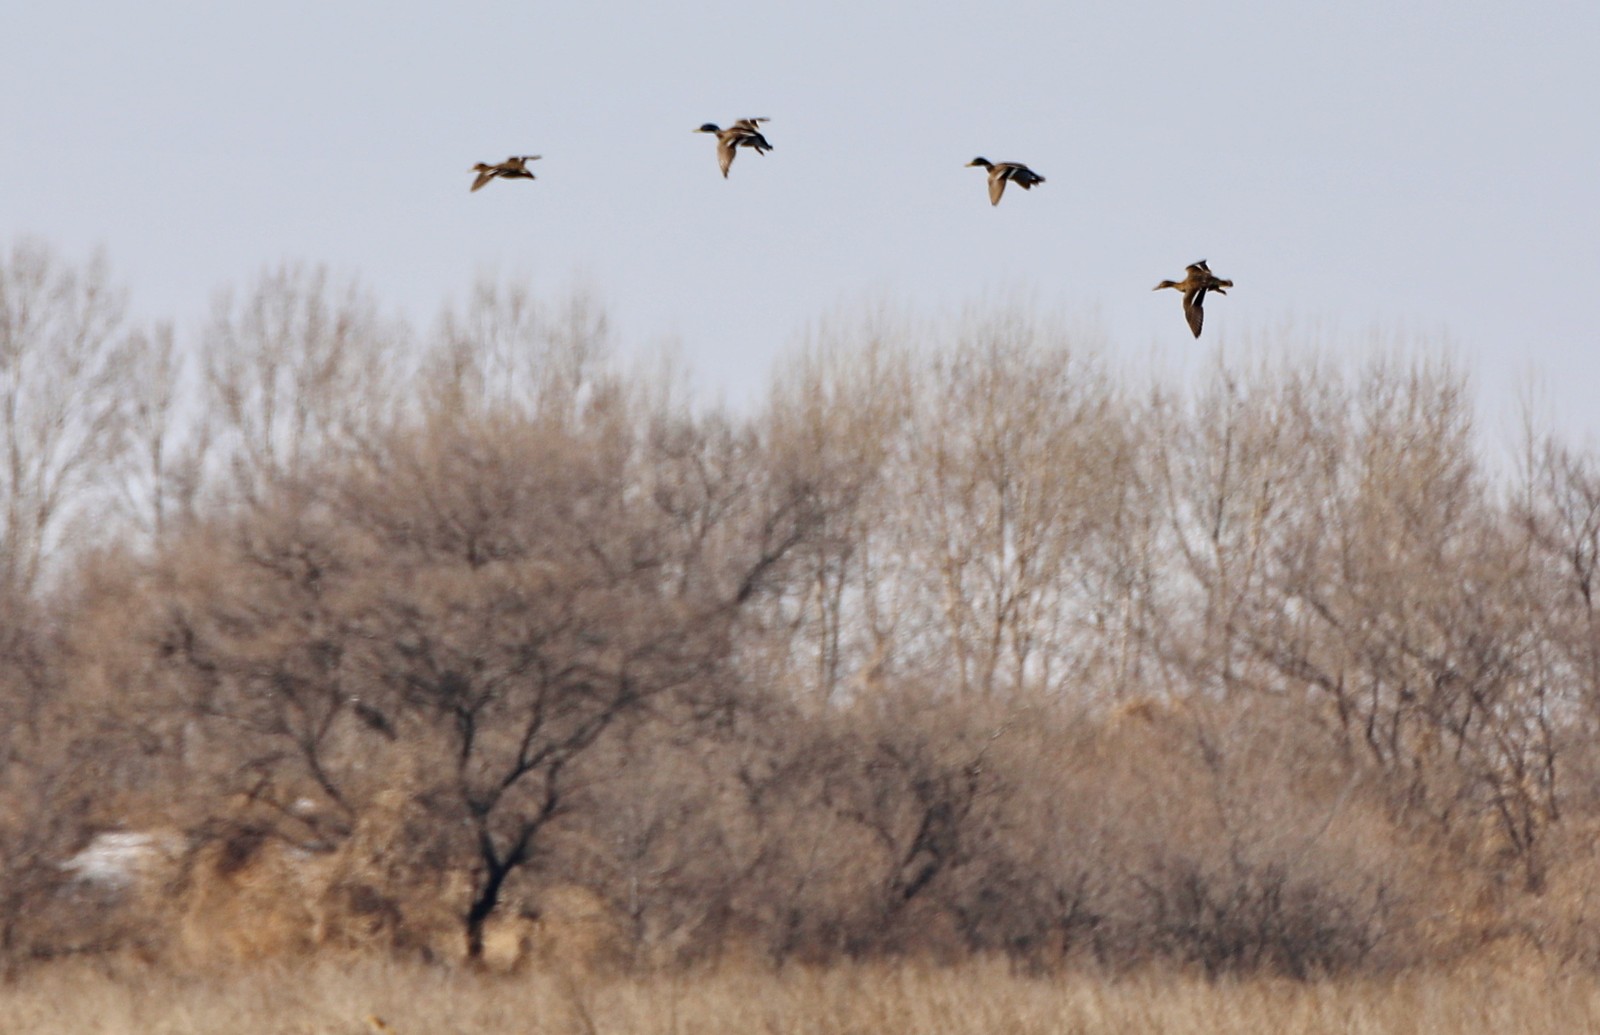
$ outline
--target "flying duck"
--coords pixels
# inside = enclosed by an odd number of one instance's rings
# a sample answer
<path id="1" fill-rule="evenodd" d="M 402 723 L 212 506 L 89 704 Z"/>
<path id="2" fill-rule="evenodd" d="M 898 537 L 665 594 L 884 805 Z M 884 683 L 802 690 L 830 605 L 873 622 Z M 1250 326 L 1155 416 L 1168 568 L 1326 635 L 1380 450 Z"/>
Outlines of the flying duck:
<path id="1" fill-rule="evenodd" d="M 1200 336 L 1204 317 L 1203 302 L 1208 291 L 1221 295 L 1226 295 L 1225 289 L 1233 286 L 1233 281 L 1219 278 L 1211 272 L 1205 260 L 1201 260 L 1186 267 L 1186 278 L 1181 283 L 1163 279 L 1153 290 L 1173 288 L 1183 293 L 1183 308 L 1189 326 L 1195 338 Z"/>
<path id="2" fill-rule="evenodd" d="M 727 178 L 738 147 L 752 148 L 760 155 L 773 148 L 758 128 L 760 124 L 771 120 L 765 117 L 740 119 L 724 130 L 712 123 L 704 123 L 693 132 L 714 134 L 717 138 L 717 156 L 722 175 Z"/>
<path id="3" fill-rule="evenodd" d="M 1014 182 L 1023 189 L 1030 189 L 1033 185 L 1045 182 L 1045 178 L 1035 173 L 1025 165 L 1011 162 L 993 163 L 981 156 L 967 163 L 967 167 L 981 167 L 988 170 L 989 195 L 992 205 L 998 205 L 1008 180 Z"/>
<path id="4" fill-rule="evenodd" d="M 541 156 L 512 156 L 503 162 L 493 165 L 479 162 L 470 170 L 478 174 L 470 189 L 474 193 L 496 177 L 536 179 L 535 175 L 526 169 L 526 162 L 538 160 Z"/>

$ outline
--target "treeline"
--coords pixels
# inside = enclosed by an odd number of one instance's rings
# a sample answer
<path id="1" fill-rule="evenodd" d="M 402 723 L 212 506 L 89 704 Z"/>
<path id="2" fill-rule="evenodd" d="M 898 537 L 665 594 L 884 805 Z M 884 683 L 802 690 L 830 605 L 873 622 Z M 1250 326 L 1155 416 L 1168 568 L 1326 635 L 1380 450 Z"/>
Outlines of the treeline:
<path id="1" fill-rule="evenodd" d="M 673 371 L 631 372 L 615 362 L 602 309 L 581 296 L 556 304 L 490 284 L 425 332 L 384 317 L 369 295 L 312 270 L 285 267 L 227 298 L 184 349 L 169 328 L 131 328 L 102 262 L 76 266 L 26 241 L 0 258 L 0 946 L 9 966 L 64 954 L 132 951 L 165 961 L 345 949 L 453 960 L 538 954 L 625 966 L 678 965 L 738 956 L 821 962 L 848 957 L 1002 954 L 1030 967 L 1177 964 L 1210 973 L 1379 971 L 1517 946 L 1600 963 L 1594 830 L 1600 825 L 1600 643 L 1594 585 L 1600 565 L 1600 457 L 1529 432 L 1514 474 L 1490 473 L 1478 452 L 1463 375 L 1427 354 L 1219 364 L 1192 386 L 1118 374 L 1069 335 L 1013 307 L 931 328 L 881 313 L 817 332 L 748 417 L 692 404 Z"/>

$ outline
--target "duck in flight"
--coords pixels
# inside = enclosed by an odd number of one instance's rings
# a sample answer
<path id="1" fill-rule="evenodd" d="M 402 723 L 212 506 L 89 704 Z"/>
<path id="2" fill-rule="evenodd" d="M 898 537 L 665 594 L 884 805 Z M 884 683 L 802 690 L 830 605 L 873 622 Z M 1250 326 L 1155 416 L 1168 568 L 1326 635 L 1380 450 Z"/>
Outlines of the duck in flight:
<path id="1" fill-rule="evenodd" d="M 493 165 L 481 162 L 477 163 L 472 170 L 477 176 L 470 189 L 471 192 L 476 192 L 496 177 L 536 179 L 535 175 L 526 169 L 526 162 L 538 160 L 541 156 L 533 156 L 512 156 L 503 162 Z"/>
<path id="2" fill-rule="evenodd" d="M 1178 289 L 1183 295 L 1183 305 L 1185 316 L 1195 338 L 1200 338 L 1204 316 L 1203 301 L 1208 291 L 1224 296 L 1227 288 L 1233 287 L 1233 281 L 1219 278 L 1210 271 L 1205 259 L 1187 266 L 1185 279 L 1181 283 L 1163 279 L 1154 290 L 1169 288 Z"/>
<path id="3" fill-rule="evenodd" d="M 1030 189 L 1033 185 L 1045 182 L 1045 178 L 1035 173 L 1025 165 L 1011 162 L 993 163 L 981 156 L 967 163 L 967 167 L 981 167 L 988 170 L 988 179 L 989 193 L 992 205 L 998 205 L 1008 180 L 1014 182 L 1023 189 Z"/>
<path id="4" fill-rule="evenodd" d="M 771 145 L 760 131 L 759 124 L 770 121 L 767 117 L 740 119 L 724 130 L 713 123 L 704 123 L 693 132 L 714 134 L 717 138 L 717 153 L 719 165 L 724 178 L 728 177 L 730 168 L 739 147 L 753 148 L 760 155 L 772 149 Z"/>

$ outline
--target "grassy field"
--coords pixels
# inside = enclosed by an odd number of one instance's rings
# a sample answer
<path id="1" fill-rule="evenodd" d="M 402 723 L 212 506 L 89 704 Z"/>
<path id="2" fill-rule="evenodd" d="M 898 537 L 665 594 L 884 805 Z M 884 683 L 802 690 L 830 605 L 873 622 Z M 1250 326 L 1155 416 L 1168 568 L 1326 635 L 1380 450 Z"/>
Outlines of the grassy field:
<path id="1" fill-rule="evenodd" d="M 1575 1033 L 1600 1030 L 1600 981 L 1591 975 L 1520 964 L 1370 981 L 1299 984 L 1264 980 L 1214 984 L 1169 975 L 1109 980 L 1080 975 L 1045 979 L 1021 978 L 999 965 L 971 964 L 945 970 L 918 966 L 852 966 L 774 973 L 750 969 L 687 976 L 616 979 L 560 977 L 543 973 L 500 978 L 400 965 L 328 964 L 259 970 L 225 976 L 176 976 L 137 969 L 64 964 L 28 973 L 0 990 L 0 1030 L 9 1035 L 199 1035 L 346 1035 L 384 1030 L 403 1035 L 879 1035 L 1094 1035 L 1098 1033 L 1435 1033 Z"/>

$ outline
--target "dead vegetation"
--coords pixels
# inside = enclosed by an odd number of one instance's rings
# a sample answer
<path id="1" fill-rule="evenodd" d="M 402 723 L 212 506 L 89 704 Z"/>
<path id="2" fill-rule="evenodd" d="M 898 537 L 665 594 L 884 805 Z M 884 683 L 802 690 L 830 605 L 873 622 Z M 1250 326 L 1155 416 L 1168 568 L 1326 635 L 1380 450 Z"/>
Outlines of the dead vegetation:
<path id="1" fill-rule="evenodd" d="M 1600 643 L 1592 584 L 1600 559 L 1600 475 L 1595 456 L 1530 433 L 1518 475 L 1492 478 L 1480 460 L 1461 374 L 1430 358 L 1220 364 L 1196 386 L 1127 383 L 1061 333 L 1017 311 L 982 314 L 935 333 L 875 318 L 802 349 L 752 416 L 689 407 L 674 385 L 612 363 L 604 317 L 584 298 L 555 310 L 522 292 L 487 286 L 429 337 L 385 321 L 360 290 L 287 268 L 219 309 L 187 359 L 166 334 L 123 327 L 99 266 L 77 274 L 31 245 L 12 250 L 0 276 L 0 400 L 26 397 L 0 443 L 14 461 L 0 489 L 0 955 L 14 972 L 44 960 L 133 958 L 181 968 L 317 958 L 382 974 L 378 959 L 613 978 L 772 964 L 791 982 L 938 983 L 924 967 L 1012 967 L 1016 972 L 1296 979 L 1307 991 L 1258 986 L 1301 1010 L 1326 976 L 1383 983 L 1402 973 L 1510 955 L 1564 972 L 1597 963 Z M 51 380 L 48 414 L 29 387 L 55 349 L 80 350 Z"/>
<path id="2" fill-rule="evenodd" d="M 999 963 L 970 962 L 950 969 L 905 963 L 842 964 L 826 968 L 737 968 L 604 979 L 542 972 L 508 978 L 370 960 L 309 966 L 260 965 L 245 973 L 195 978 L 126 967 L 69 963 L 37 972 L 27 983 L 0 986 L 0 1004 L 10 1033 L 158 1031 L 178 1035 L 231 1031 L 240 1035 L 516 1035 L 581 1032 L 662 1035 L 688 1030 L 714 1035 L 738 1035 L 756 1028 L 779 1035 L 842 1035 L 869 1030 L 887 1035 L 963 1035 L 970 1032 L 1079 1033 L 1163 1032 L 1181 1035 L 1216 1032 L 1367 1035 L 1404 1031 L 1558 1035 L 1591 1030 L 1600 1002 L 1592 976 L 1569 973 L 1519 959 L 1460 971 L 1417 971 L 1396 979 L 1293 982 L 1260 978 L 1214 982 L 1170 974 L 1021 976 Z"/>

